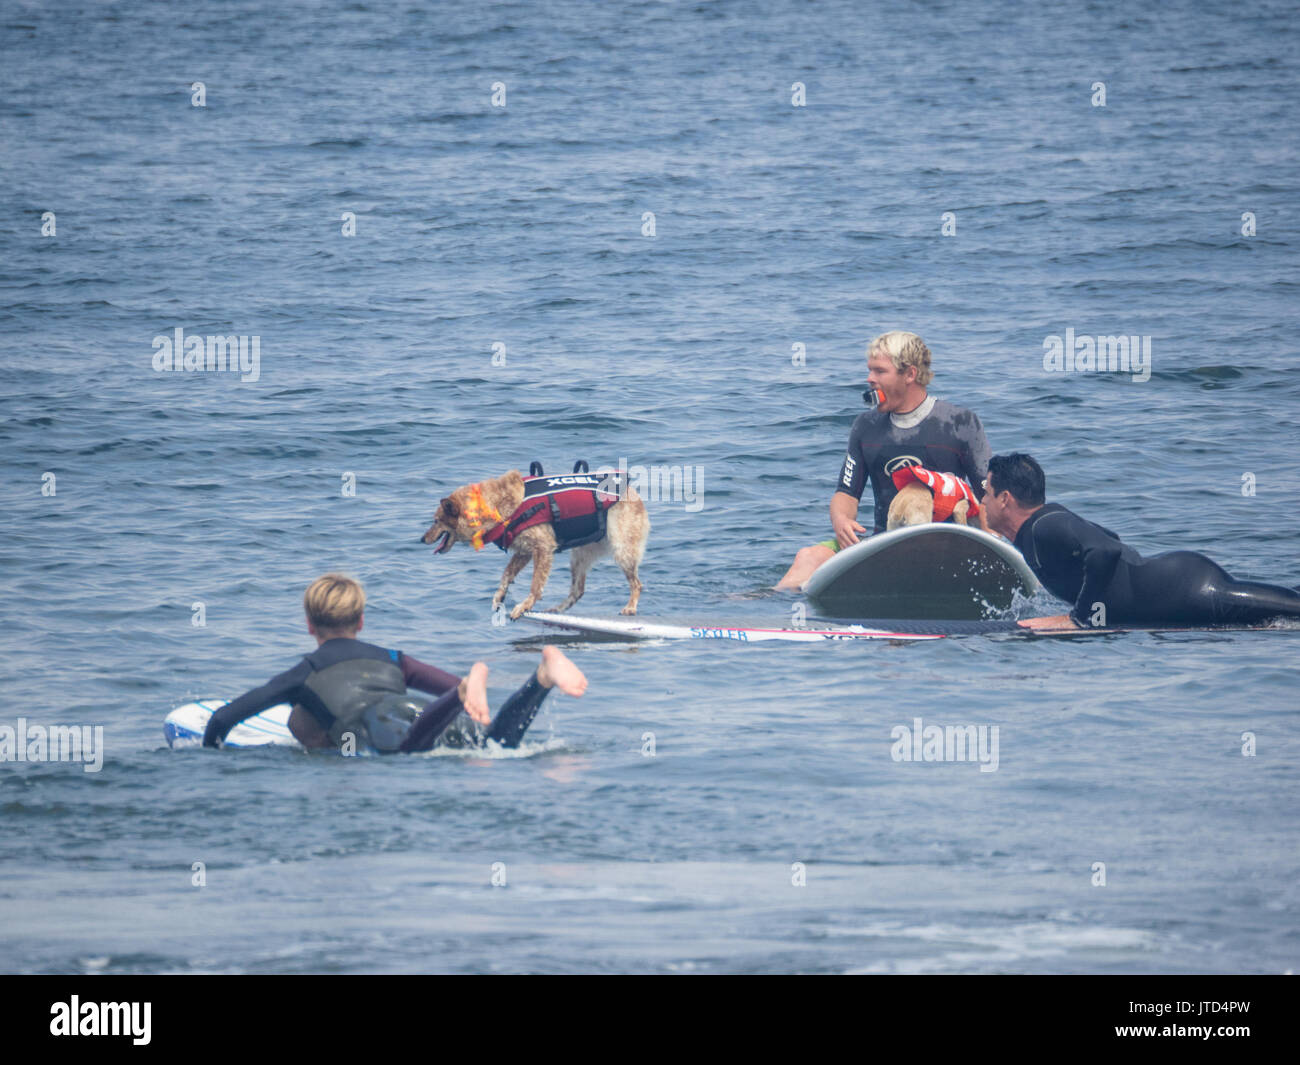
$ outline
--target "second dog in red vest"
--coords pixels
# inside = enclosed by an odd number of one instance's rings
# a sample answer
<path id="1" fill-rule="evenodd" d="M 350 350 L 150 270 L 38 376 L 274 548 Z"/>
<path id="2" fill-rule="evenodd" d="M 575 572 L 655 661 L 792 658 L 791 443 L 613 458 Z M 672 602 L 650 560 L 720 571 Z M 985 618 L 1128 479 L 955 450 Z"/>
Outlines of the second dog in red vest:
<path id="1" fill-rule="evenodd" d="M 955 523 L 965 525 L 969 516 L 978 517 L 980 526 L 987 531 L 986 520 L 970 486 L 960 478 L 948 473 L 936 473 L 919 466 L 908 466 L 897 470 L 891 475 L 894 483 L 899 490 L 889 506 L 886 531 L 901 527 L 951 520 Z"/>
<path id="2" fill-rule="evenodd" d="M 580 461 L 571 475 L 546 476 L 535 462 L 527 479 L 516 469 L 501 477 L 458 488 L 440 502 L 433 523 L 421 539 L 442 554 L 459 542 L 471 543 L 477 550 L 489 543 L 513 552 L 492 602 L 494 610 L 501 605 L 511 583 L 531 559 L 534 567 L 529 595 L 509 612 L 512 620 L 533 608 L 542 596 L 556 551 L 571 550 L 571 585 L 568 597 L 553 612 L 568 610 L 584 594 L 587 571 L 600 558 L 611 553 L 629 581 L 631 594 L 621 614 L 634 616 L 643 586 L 637 574 L 651 527 L 643 500 L 628 485 L 620 494 L 616 474 L 591 474 Z"/>

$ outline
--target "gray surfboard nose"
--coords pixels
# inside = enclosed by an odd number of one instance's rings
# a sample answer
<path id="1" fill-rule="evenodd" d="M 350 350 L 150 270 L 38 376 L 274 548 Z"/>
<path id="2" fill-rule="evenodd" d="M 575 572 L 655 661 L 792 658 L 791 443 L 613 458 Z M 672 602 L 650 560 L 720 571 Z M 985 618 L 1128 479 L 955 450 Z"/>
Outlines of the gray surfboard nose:
<path id="1" fill-rule="evenodd" d="M 824 616 L 851 619 L 884 618 L 913 619 L 979 619 L 1009 608 L 1017 591 L 1029 597 L 1040 585 L 1020 553 L 1000 539 L 975 528 L 945 523 L 933 523 L 880 533 L 837 553 L 814 572 L 801 590 L 811 603 Z"/>

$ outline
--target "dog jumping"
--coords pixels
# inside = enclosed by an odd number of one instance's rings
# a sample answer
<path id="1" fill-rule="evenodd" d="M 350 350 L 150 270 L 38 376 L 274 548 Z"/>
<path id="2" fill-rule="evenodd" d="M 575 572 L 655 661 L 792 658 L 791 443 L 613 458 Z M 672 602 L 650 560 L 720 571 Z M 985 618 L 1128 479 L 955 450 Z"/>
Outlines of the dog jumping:
<path id="1" fill-rule="evenodd" d="M 570 550 L 571 587 L 567 599 L 549 612 L 564 612 L 584 595 L 587 572 L 597 560 L 611 554 L 629 581 L 630 597 L 620 614 L 635 615 L 643 584 L 637 575 L 651 528 L 644 503 L 631 487 L 620 485 L 618 473 L 590 474 L 586 462 L 577 462 L 573 474 L 546 476 L 538 462 L 532 463 L 527 479 L 517 469 L 497 478 L 459 487 L 441 500 L 432 524 L 420 539 L 442 555 L 457 543 L 470 543 L 477 551 L 490 542 L 512 553 L 492 602 L 494 611 L 502 604 L 510 585 L 530 560 L 534 564 L 529 594 L 509 612 L 512 620 L 533 609 L 541 598 L 557 551 Z"/>

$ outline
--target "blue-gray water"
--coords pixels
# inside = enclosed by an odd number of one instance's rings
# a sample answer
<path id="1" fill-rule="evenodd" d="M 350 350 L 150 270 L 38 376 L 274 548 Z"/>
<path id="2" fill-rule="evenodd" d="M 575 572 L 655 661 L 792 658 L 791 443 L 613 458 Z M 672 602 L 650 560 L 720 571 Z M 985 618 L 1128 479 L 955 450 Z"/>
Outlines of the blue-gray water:
<path id="1" fill-rule="evenodd" d="M 288 667 L 309 646 L 299 602 L 313 576 L 342 567 L 367 582 L 366 636 L 457 671 L 487 659 L 497 702 L 536 662 L 533 631 L 489 623 L 500 552 L 435 554 L 415 541 L 448 488 L 540 460 L 698 466 L 703 506 L 653 502 L 642 616 L 787 622 L 795 599 L 764 595 L 799 546 L 828 536 L 826 507 L 863 382 L 865 343 L 890 327 L 917 330 L 935 351 L 935 394 L 977 410 L 995 450 L 1030 450 L 1048 468 L 1050 496 L 1117 530 L 1142 551 L 1198 547 L 1241 577 L 1300 584 L 1294 516 L 1300 431 L 1297 128 L 1300 41 L 1291 4 L 1176 2 L 1146 16 L 1123 4 L 750 4 L 7 3 L 0 66 L 0 412 L 0 721 L 103 725 L 108 756 L 98 774 L 67 764 L 0 764 L 0 969 L 25 972 L 508 971 L 1287 971 L 1299 960 L 1296 634 L 1140 635 L 1060 643 L 975 638 L 914 645 L 571 647 L 591 683 L 585 699 L 552 698 L 522 757 L 323 758 L 286 751 L 169 751 L 161 717 L 190 696 L 233 695 Z M 890 731 L 914 719 L 1000 727 L 1000 767 L 892 761 Z M 1043 340 L 1065 332 L 1151 336 L 1152 378 L 1044 372 Z M 154 336 L 186 333 L 260 336 L 260 375 L 154 372 Z M 614 614 L 627 588 L 610 563 L 593 570 L 582 612 Z"/>

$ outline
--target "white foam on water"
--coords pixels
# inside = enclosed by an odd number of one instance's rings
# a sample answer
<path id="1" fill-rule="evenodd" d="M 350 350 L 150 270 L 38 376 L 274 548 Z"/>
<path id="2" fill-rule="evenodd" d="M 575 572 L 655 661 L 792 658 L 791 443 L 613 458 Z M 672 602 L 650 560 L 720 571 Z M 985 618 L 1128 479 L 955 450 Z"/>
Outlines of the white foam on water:
<path id="1" fill-rule="evenodd" d="M 1152 952 L 1161 949 L 1163 938 L 1148 930 L 1090 925 L 1064 925 L 1047 920 L 999 926 L 974 927 L 947 923 L 918 925 L 888 923 L 852 928 L 828 928 L 826 935 L 891 941 L 873 944 L 875 951 L 886 947 L 894 954 L 906 954 L 908 942 L 940 947 L 939 951 L 928 950 L 924 957 L 895 957 L 846 971 L 854 974 L 877 973 L 928 973 L 994 967 L 1013 968 L 1027 961 L 1072 957 L 1072 968 L 1079 952 Z"/>

